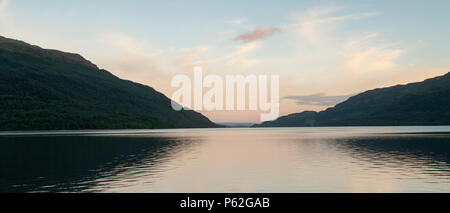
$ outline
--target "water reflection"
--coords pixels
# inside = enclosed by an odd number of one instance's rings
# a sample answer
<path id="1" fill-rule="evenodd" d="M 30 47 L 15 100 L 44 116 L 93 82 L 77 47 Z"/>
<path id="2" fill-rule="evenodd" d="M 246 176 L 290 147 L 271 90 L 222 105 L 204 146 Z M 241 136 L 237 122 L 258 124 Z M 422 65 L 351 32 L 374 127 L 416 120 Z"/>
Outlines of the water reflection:
<path id="1" fill-rule="evenodd" d="M 7 192 L 450 192 L 450 127 L 427 127 L 422 129 L 401 127 L 381 128 L 354 127 L 350 128 L 290 128 L 268 129 L 226 129 L 155 131 L 120 131 L 69 133 L 28 135 L 0 136 L 0 192 Z"/>
<path id="2" fill-rule="evenodd" d="M 0 192 L 69 192 L 102 191 L 116 184 L 120 185 L 122 180 L 126 182 L 131 182 L 143 172 L 157 177 L 159 170 L 158 165 L 181 152 L 188 152 L 191 144 L 199 139 L 185 138 L 181 141 L 176 138 L 162 138 L 127 136 L 118 137 L 108 136 L 69 136 L 65 137 L 44 136 L 40 137 L 2 137 L 0 144 Z M 109 179 L 113 177 L 119 177 L 124 174 L 128 176 L 123 179 Z"/>
<path id="3" fill-rule="evenodd" d="M 450 179 L 450 135 L 442 134 L 418 135 L 411 134 L 409 135 L 389 135 L 373 137 L 364 137 L 335 140 L 335 146 L 341 148 L 354 159 L 365 166 L 370 169 L 384 169 L 389 168 L 391 173 L 398 173 L 400 179 L 405 178 L 409 178 L 424 179 L 431 183 L 449 183 Z"/>

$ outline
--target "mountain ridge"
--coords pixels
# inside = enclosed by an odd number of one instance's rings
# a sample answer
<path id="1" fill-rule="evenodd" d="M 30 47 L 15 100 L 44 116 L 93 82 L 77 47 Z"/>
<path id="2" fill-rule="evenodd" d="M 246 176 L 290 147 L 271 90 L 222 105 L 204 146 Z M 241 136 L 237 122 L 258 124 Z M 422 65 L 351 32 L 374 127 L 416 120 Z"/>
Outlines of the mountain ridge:
<path id="1" fill-rule="evenodd" d="M 171 107 L 171 100 L 161 93 L 148 86 L 130 81 L 121 79 L 107 71 L 98 67 L 78 54 L 46 49 L 17 40 L 0 37 L 0 130 L 4 131 L 17 130 L 62 130 L 93 129 L 135 129 L 220 127 L 196 111 L 174 111 Z"/>
<path id="2" fill-rule="evenodd" d="M 280 127 L 313 126 L 387 126 L 391 125 L 395 126 L 402 125 L 450 125 L 450 72 L 444 75 L 427 79 L 421 82 L 415 82 L 407 84 L 401 84 L 389 87 L 372 89 L 351 97 L 345 101 L 327 109 L 319 112 L 307 111 L 283 116 L 275 120 L 256 125 L 253 127 Z"/>
<path id="3" fill-rule="evenodd" d="M 38 54 L 55 59 L 55 60 L 59 60 L 63 59 L 64 60 L 71 61 L 74 63 L 79 63 L 85 66 L 99 69 L 98 67 L 90 61 L 81 56 L 80 54 L 76 53 L 63 52 L 63 51 L 51 49 L 45 49 L 39 46 L 29 44 L 21 40 L 12 39 L 0 36 L 0 48 L 6 50 L 28 54 Z"/>

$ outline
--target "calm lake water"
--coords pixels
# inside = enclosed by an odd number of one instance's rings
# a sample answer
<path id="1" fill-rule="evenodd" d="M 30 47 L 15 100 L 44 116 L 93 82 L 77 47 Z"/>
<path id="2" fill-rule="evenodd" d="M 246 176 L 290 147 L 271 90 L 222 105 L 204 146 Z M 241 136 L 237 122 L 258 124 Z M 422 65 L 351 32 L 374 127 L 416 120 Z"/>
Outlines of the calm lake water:
<path id="1" fill-rule="evenodd" d="M 163 130 L 80 131 L 20 132 L 0 133 L 0 192 L 187 192 L 446 192 L 450 192 L 450 126 L 439 127 L 372 127 L 229 129 Z"/>

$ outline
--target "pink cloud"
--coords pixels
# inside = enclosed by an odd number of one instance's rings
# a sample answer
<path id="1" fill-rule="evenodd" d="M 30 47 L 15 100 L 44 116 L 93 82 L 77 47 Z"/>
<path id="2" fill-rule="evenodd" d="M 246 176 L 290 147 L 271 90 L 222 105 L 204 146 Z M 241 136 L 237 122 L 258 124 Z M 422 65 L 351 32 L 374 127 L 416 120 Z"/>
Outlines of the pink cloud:
<path id="1" fill-rule="evenodd" d="M 259 28 L 259 27 L 254 30 L 255 31 L 245 33 L 239 35 L 232 40 L 237 41 L 242 41 L 246 43 L 253 42 L 255 41 L 264 39 L 277 33 L 281 32 L 281 30 L 280 29 L 276 27 L 272 27 L 265 29 Z"/>

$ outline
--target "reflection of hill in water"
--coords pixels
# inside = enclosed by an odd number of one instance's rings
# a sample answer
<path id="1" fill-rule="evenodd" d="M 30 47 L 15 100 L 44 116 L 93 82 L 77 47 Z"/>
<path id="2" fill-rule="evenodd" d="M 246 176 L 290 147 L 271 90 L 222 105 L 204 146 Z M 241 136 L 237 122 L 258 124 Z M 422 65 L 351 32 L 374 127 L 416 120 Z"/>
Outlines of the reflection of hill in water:
<path id="1" fill-rule="evenodd" d="M 358 160 L 372 164 L 373 168 L 379 168 L 386 167 L 402 169 L 418 169 L 423 170 L 426 175 L 438 176 L 442 178 L 450 178 L 450 135 L 441 134 L 439 135 L 418 135 L 413 134 L 409 135 L 383 135 L 381 136 L 339 139 L 336 140 L 335 146 L 343 150 L 352 157 Z"/>
<path id="2" fill-rule="evenodd" d="M 158 165 L 162 164 L 180 151 L 188 149 L 190 145 L 189 139 L 181 141 L 174 138 L 170 139 L 143 137 L 113 137 L 103 136 L 95 137 L 83 136 L 45 137 L 3 137 L 0 146 L 0 192 L 19 192 L 40 191 L 51 192 L 74 191 L 85 191 L 102 184 L 96 180 L 107 179 L 128 171 L 130 168 L 143 167 L 142 169 L 147 171 L 153 169 L 157 170 Z"/>

